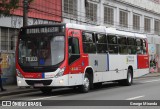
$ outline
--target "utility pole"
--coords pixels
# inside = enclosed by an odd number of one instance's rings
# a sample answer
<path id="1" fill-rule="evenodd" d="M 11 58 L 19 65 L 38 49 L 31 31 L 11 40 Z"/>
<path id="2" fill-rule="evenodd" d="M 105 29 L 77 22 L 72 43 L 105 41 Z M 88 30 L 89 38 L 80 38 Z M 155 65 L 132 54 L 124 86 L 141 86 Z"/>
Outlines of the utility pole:
<path id="1" fill-rule="evenodd" d="M 23 27 L 28 25 L 28 0 L 23 0 Z"/>

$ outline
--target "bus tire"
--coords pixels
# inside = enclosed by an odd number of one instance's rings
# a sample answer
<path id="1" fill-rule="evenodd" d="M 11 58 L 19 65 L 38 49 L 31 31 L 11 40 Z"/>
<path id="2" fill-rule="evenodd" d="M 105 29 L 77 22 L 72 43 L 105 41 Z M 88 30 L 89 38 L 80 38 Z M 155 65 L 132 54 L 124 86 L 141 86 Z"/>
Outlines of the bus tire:
<path id="1" fill-rule="evenodd" d="M 133 74 L 131 69 L 128 69 L 127 75 L 127 79 L 125 79 L 124 84 L 124 85 L 128 86 L 132 85 L 133 81 Z"/>
<path id="2" fill-rule="evenodd" d="M 102 82 L 98 82 L 100 83 L 94 83 L 94 88 L 97 89 L 102 87 Z"/>
<path id="3" fill-rule="evenodd" d="M 128 69 L 127 74 L 127 79 L 121 80 L 120 80 L 117 82 L 121 85 L 127 86 L 131 86 L 133 82 L 133 74 L 131 69 Z"/>
<path id="4" fill-rule="evenodd" d="M 43 87 L 45 88 L 40 88 L 41 92 L 45 94 L 50 94 L 52 92 L 52 88 L 48 87 Z"/>
<path id="5" fill-rule="evenodd" d="M 81 92 L 85 93 L 89 92 L 90 89 L 90 85 L 91 81 L 88 74 L 86 73 L 83 81 L 84 81 L 83 85 L 82 85 L 79 87 Z"/>

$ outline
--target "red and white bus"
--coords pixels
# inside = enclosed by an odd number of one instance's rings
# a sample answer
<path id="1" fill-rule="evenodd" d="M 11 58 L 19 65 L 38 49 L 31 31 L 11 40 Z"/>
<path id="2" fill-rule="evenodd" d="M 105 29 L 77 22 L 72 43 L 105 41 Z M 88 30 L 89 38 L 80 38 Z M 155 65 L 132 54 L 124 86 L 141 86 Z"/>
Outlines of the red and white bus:
<path id="1" fill-rule="evenodd" d="M 149 64 L 148 45 L 146 36 L 143 34 L 134 33 L 117 30 L 113 28 L 107 28 L 103 26 L 88 26 L 68 23 L 66 24 L 38 25 L 29 26 L 21 28 L 18 40 L 16 55 L 16 62 L 17 82 L 18 86 L 31 86 L 39 88 L 42 92 L 46 93 L 51 92 L 52 88 L 57 87 L 79 87 L 82 92 L 88 92 L 91 87 L 95 86 L 101 86 L 103 82 L 110 81 L 116 81 L 125 85 L 131 85 L 134 77 L 139 77 L 148 73 L 149 73 Z"/>

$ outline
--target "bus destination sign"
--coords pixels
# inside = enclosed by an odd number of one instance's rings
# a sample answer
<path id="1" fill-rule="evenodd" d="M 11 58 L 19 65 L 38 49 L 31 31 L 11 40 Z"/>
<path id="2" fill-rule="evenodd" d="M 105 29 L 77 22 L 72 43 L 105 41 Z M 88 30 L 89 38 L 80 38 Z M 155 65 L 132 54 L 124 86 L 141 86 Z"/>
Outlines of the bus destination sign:
<path id="1" fill-rule="evenodd" d="M 35 28 L 27 28 L 26 31 L 27 34 L 31 34 L 42 33 L 47 33 L 60 32 L 64 32 L 64 26 L 59 26 L 55 27 L 49 27 Z"/>

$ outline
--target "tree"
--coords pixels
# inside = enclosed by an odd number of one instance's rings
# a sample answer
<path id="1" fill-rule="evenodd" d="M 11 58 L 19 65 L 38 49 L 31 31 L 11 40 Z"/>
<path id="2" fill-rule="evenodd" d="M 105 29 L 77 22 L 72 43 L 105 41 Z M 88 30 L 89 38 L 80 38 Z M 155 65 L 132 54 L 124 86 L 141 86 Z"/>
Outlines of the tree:
<path id="1" fill-rule="evenodd" d="M 0 15 L 7 16 L 11 15 L 15 9 L 19 8 L 19 2 L 22 0 L 0 0 Z M 34 0 L 28 0 L 28 3 L 30 3 Z"/>
<path id="2" fill-rule="evenodd" d="M 13 9 L 17 9 L 19 6 L 18 7 L 19 3 L 19 0 L 0 0 L 0 14 L 5 16 L 9 16 L 11 14 L 13 14 L 11 13 L 15 10 Z"/>

